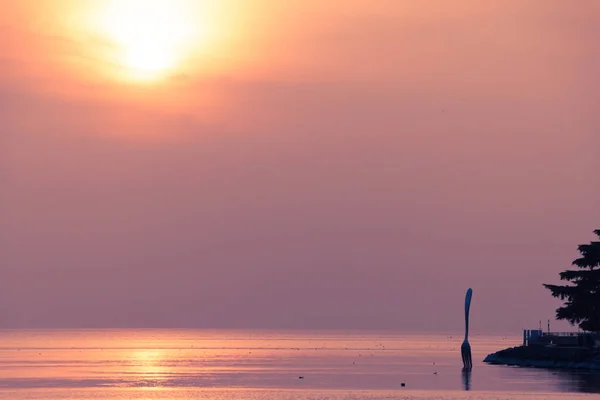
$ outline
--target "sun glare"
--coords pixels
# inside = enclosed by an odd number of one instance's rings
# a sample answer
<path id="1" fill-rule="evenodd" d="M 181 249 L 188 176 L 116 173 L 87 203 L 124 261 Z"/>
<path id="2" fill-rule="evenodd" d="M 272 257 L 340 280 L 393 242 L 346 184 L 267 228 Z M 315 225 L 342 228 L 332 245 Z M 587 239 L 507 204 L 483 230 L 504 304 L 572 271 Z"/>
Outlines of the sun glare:
<path id="1" fill-rule="evenodd" d="M 189 0 L 111 0 L 106 6 L 102 13 L 101 20 L 102 29 L 115 49 L 115 62 L 128 69 L 133 76 L 140 78 L 151 78 L 176 68 L 189 51 L 191 40 L 199 34 L 198 22 L 193 20 L 195 16 Z"/>

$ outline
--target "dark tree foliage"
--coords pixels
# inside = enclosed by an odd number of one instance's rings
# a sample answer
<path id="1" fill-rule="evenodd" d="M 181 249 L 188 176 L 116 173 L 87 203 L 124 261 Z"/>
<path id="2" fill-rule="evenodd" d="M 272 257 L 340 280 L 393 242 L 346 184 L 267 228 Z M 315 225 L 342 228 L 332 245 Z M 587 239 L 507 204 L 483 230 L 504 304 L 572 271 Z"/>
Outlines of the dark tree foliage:
<path id="1" fill-rule="evenodd" d="M 563 286 L 544 284 L 545 287 L 551 291 L 552 295 L 564 301 L 564 305 L 556 310 L 556 318 L 560 320 L 567 320 L 573 325 L 577 324 L 583 331 L 600 332 L 600 241 L 593 241 L 589 244 L 582 245 L 578 247 L 581 257 L 572 262 L 579 269 L 575 270 L 567 270 L 560 273 L 560 279 L 573 284 Z M 600 238 L 600 229 L 593 232 Z"/>

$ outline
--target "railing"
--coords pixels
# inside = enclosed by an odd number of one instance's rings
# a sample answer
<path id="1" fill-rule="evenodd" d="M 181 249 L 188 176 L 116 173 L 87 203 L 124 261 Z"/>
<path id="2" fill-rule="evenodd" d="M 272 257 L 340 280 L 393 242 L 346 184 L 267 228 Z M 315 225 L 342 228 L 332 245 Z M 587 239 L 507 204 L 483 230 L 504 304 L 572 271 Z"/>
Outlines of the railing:
<path id="1" fill-rule="evenodd" d="M 542 332 L 542 336 L 549 336 L 568 337 L 575 337 L 587 335 L 591 335 L 589 333 L 579 332 Z"/>
<path id="2" fill-rule="evenodd" d="M 536 345 L 545 345 L 549 344 L 574 346 L 575 345 L 581 346 L 598 347 L 600 346 L 600 333 L 580 332 L 544 332 L 540 330 L 523 330 L 523 346 Z"/>

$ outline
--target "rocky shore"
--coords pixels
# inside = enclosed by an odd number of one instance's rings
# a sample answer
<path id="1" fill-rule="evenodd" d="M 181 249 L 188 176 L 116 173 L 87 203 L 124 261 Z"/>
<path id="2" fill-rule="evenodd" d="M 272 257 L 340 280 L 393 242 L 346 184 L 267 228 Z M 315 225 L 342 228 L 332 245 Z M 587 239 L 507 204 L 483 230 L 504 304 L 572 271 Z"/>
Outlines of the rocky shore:
<path id="1" fill-rule="evenodd" d="M 502 350 L 487 356 L 483 361 L 490 364 L 528 367 L 547 368 L 582 370 L 596 370 L 600 371 L 600 349 L 589 349 L 574 347 L 531 346 L 520 346 Z"/>

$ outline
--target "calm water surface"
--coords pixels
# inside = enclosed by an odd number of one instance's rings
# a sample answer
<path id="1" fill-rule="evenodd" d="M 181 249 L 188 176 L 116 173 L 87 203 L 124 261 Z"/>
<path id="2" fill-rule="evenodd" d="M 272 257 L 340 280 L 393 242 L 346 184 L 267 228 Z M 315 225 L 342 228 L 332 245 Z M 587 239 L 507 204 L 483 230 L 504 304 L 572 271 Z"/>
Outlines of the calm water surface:
<path id="1" fill-rule="evenodd" d="M 306 400 L 329 399 L 405 399 L 409 400 L 482 399 L 564 399 L 567 392 L 569 399 L 597 398 L 600 391 L 600 375 L 485 365 L 481 361 L 487 354 L 499 349 L 519 344 L 520 337 L 500 337 L 474 336 L 470 341 L 473 349 L 474 371 L 468 375 L 461 373 L 460 336 L 405 335 L 390 333 L 357 332 L 349 333 L 332 332 L 149 330 L 91 330 L 87 331 L 0 331 L 0 399 L 255 399 L 301 399 Z"/>

